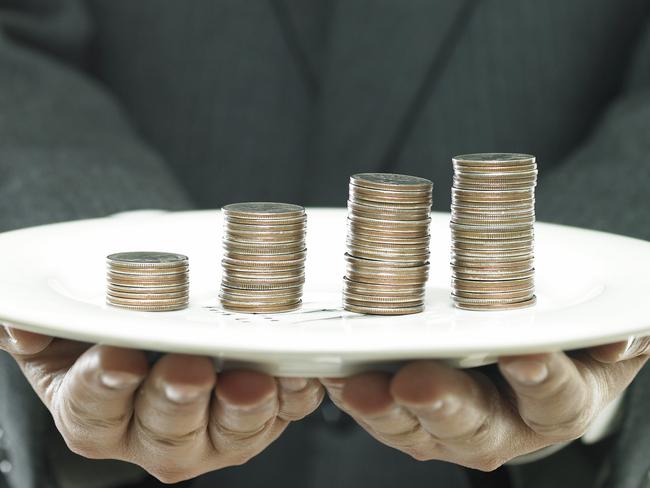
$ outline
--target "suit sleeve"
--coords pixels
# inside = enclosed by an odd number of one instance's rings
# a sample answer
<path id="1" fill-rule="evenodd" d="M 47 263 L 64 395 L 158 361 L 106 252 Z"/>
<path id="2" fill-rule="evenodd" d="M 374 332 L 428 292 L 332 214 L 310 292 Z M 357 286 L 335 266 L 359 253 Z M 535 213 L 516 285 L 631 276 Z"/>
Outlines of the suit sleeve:
<path id="1" fill-rule="evenodd" d="M 563 161 L 546 171 L 541 164 L 537 194 L 537 216 L 542 220 L 594 228 L 650 240 L 650 20 L 632 58 L 629 71 L 619 93 L 607 108 L 589 136 Z M 650 459 L 646 456 L 650 445 L 650 419 L 647 414 L 650 397 L 650 368 L 646 366 L 627 390 L 622 421 L 614 438 L 607 445 L 604 461 L 598 464 L 596 475 L 607 479 L 606 487 L 641 486 L 642 480 L 650 479 Z M 517 479 L 542 479 L 546 474 L 532 466 L 525 465 L 514 469 Z M 568 456 L 567 452 L 579 450 L 564 449 L 552 457 Z M 545 470 L 552 478 L 563 470 Z M 647 319 L 650 326 L 650 313 Z"/>
<path id="2" fill-rule="evenodd" d="M 563 161 L 546 171 L 541 163 L 537 192 L 537 214 L 539 219 L 599 229 L 650 240 L 650 20 L 632 59 L 630 70 L 619 93 L 605 111 L 588 138 L 581 144 Z"/>
<path id="3" fill-rule="evenodd" d="M 192 203 L 159 155 L 143 141 L 109 92 L 84 71 L 88 46 L 94 32 L 82 0 L 0 0 L 0 231 L 58 221 L 102 216 L 121 211 L 142 208 L 191 209 Z M 61 485 L 53 473 L 47 446 L 56 434 L 49 415 L 9 357 L 0 351 L 0 463 L 11 488 L 57 488 Z M 99 466 L 102 462 L 70 457 L 70 466 L 59 466 L 61 472 L 103 472 L 102 476 L 86 476 L 87 483 L 101 478 L 104 488 L 133 476 L 133 469 L 111 466 L 109 476 Z"/>
<path id="4" fill-rule="evenodd" d="M 87 46 L 92 35 L 91 24 L 80 0 L 0 0 L 0 210 L 0 230 L 71 219 L 101 216 L 119 211 L 140 208 L 182 209 L 191 206 L 190 201 L 160 156 L 141 139 L 109 92 L 83 71 Z"/>

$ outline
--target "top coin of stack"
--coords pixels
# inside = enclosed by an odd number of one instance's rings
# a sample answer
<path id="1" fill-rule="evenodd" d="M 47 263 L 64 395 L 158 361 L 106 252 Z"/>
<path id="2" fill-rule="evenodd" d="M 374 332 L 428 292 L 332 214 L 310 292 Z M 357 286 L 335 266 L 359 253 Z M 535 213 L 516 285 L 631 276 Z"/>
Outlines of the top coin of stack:
<path id="1" fill-rule="evenodd" d="M 454 172 L 454 182 L 452 190 L 452 296 L 458 308 L 473 310 L 500 310 L 526 307 L 535 304 L 533 254 L 535 212 L 534 207 L 537 169 L 535 157 L 527 154 L 514 154 L 485 153 L 457 156 L 453 158 Z"/>
<path id="2" fill-rule="evenodd" d="M 266 202 L 251 202 L 226 205 L 223 209 L 224 221 L 224 234 L 223 238 L 224 256 L 222 261 L 223 273 L 220 297 L 223 308 L 234 311 L 252 313 L 286 312 L 298 309 L 301 303 L 303 285 L 305 280 L 304 267 L 306 256 L 305 242 L 307 218 L 303 207 L 290 204 Z"/>
<path id="3" fill-rule="evenodd" d="M 345 310 L 367 314 L 398 315 L 422 312 L 424 305 L 425 286 L 428 276 L 430 210 L 432 202 L 432 182 L 426 179 L 398 174 L 364 173 L 353 175 L 350 179 L 348 209 L 348 234 L 346 259 L 347 265 L 344 281 L 343 301 Z"/>
<path id="4" fill-rule="evenodd" d="M 188 306 L 189 290 L 189 265 L 187 256 L 179 254 L 160 252 L 123 252 L 109 255 L 107 259 L 107 291 L 106 300 L 108 304 L 122 308 L 139 311 L 169 311 L 182 309 Z"/>

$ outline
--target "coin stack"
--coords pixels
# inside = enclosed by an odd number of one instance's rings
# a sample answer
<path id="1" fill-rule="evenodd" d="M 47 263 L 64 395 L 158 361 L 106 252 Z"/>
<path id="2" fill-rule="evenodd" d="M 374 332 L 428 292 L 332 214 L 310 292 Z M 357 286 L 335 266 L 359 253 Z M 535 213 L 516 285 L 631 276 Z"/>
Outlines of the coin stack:
<path id="1" fill-rule="evenodd" d="M 187 256 L 179 254 L 160 252 L 124 252 L 108 255 L 107 260 L 107 291 L 106 300 L 108 304 L 122 308 L 139 311 L 166 311 L 179 310 L 187 307 L 189 298 L 189 265 Z"/>
<path id="2" fill-rule="evenodd" d="M 421 312 L 424 308 L 425 285 L 428 277 L 430 211 L 432 202 L 432 182 L 426 179 L 406 175 L 375 173 L 364 173 L 351 176 L 349 188 L 347 252 L 345 256 L 347 264 L 343 295 L 344 308 L 349 311 L 368 314 L 389 315 L 401 315 Z"/>
<path id="3" fill-rule="evenodd" d="M 535 156 L 523 154 L 509 154 L 486 153 L 465 155 L 453 157 L 454 173 L 454 182 L 452 190 L 452 296 L 457 308 L 472 310 L 502 310 L 528 307 L 535 303 L 533 254 L 535 211 L 534 207 L 537 170 Z"/>
<path id="4" fill-rule="evenodd" d="M 305 242 L 307 217 L 303 207 L 291 204 L 264 202 L 235 203 L 223 207 L 224 225 L 224 234 L 223 238 L 224 256 L 222 262 L 223 271 L 220 298 L 223 308 L 233 311 L 251 313 L 269 313 L 294 311 L 300 307 L 305 276 L 304 269 L 306 254 Z"/>

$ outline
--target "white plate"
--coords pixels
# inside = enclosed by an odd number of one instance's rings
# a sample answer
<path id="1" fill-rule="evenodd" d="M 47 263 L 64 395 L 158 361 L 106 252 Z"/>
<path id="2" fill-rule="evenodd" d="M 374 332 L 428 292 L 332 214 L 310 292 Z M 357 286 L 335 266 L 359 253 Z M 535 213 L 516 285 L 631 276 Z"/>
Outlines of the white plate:
<path id="1" fill-rule="evenodd" d="M 540 223 L 536 225 L 537 306 L 528 309 L 503 312 L 475 312 L 455 310 L 450 299 L 450 235 L 448 214 L 432 214 L 431 268 L 424 313 L 397 317 L 366 316 L 342 311 L 340 297 L 344 265 L 346 214 L 344 209 L 308 209 L 308 260 L 303 310 L 286 314 L 234 314 L 221 310 L 217 298 L 220 279 L 221 217 L 218 211 L 179 212 L 137 211 L 105 218 L 44 226 L 0 234 L 0 318 L 25 329 L 71 339 L 145 349 L 215 356 L 219 367 L 249 366 L 282 376 L 340 376 L 413 358 L 442 358 L 462 368 L 487 363 L 498 355 L 571 349 L 625 339 L 629 336 L 650 332 L 650 242 L 575 228 Z M 186 253 L 190 258 L 191 288 L 190 307 L 184 311 L 158 313 L 126 311 L 104 305 L 105 256 L 114 251 L 159 250 Z"/>

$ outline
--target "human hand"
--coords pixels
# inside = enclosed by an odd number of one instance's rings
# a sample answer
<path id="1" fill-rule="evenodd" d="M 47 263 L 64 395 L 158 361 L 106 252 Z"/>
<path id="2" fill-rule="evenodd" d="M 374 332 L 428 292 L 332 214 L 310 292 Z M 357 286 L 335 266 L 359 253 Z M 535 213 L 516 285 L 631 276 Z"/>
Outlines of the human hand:
<path id="1" fill-rule="evenodd" d="M 57 427 L 71 450 L 85 457 L 96 459 L 112 458 L 135 463 L 163 482 L 170 483 L 192 478 L 206 472 L 244 463 L 264 449 L 281 434 L 290 421 L 300 419 L 317 408 L 323 397 L 323 388 L 317 380 L 274 378 L 265 374 L 241 370 L 215 374 L 212 360 L 205 357 L 170 354 L 164 356 L 149 369 L 145 354 L 141 351 L 62 340 L 0 326 L 0 347 L 12 355 L 38 395 L 50 411 Z"/>
<path id="2" fill-rule="evenodd" d="M 567 354 L 561 352 L 499 358 L 498 366 L 502 376 L 494 381 L 480 371 L 455 369 L 435 361 L 420 361 L 407 364 L 394 375 L 376 372 L 359 374 L 345 379 L 322 379 L 332 401 L 349 414 L 375 438 L 420 460 L 438 459 L 485 471 L 493 470 L 512 459 L 554 444 L 573 440 L 584 434 L 593 419 L 609 402 L 621 394 L 646 362 L 650 353 L 650 338 L 636 338 L 627 342 L 611 344 Z"/>

